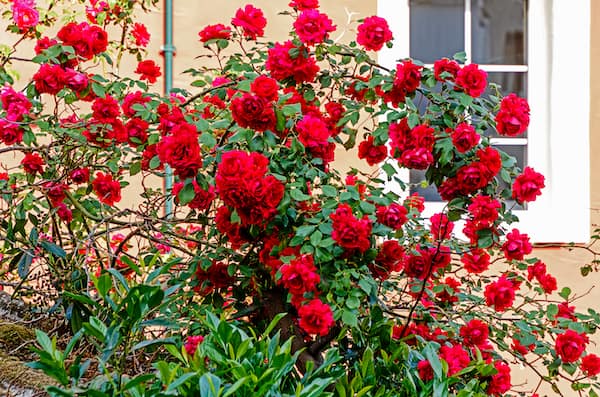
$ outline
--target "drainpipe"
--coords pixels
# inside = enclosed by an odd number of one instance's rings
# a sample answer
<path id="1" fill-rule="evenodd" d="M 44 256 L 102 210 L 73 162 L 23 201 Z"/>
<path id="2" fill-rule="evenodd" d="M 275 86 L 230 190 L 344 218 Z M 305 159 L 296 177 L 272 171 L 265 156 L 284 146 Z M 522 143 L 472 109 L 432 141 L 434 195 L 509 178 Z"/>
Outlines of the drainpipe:
<path id="1" fill-rule="evenodd" d="M 165 0 L 164 5 L 164 12 L 163 31 L 164 43 L 161 48 L 161 54 L 164 58 L 164 94 L 168 96 L 171 92 L 173 87 L 173 58 L 175 54 L 175 47 L 173 43 L 173 0 Z M 167 195 L 171 193 L 173 185 L 173 171 L 167 164 L 165 167 L 164 190 Z M 168 218 L 172 216 L 173 212 L 173 200 L 170 198 L 165 201 L 165 214 Z"/>

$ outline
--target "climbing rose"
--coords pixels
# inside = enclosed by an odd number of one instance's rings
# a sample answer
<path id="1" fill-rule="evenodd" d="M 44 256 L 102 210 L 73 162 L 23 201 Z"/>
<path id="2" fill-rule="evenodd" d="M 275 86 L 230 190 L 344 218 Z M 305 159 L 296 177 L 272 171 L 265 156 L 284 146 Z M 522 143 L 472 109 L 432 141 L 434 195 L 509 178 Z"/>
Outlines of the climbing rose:
<path id="1" fill-rule="evenodd" d="M 307 304 L 300 307 L 298 311 L 299 317 L 300 318 L 299 323 L 300 327 L 310 334 L 316 334 L 322 336 L 328 335 L 330 329 L 334 323 L 332 310 L 331 310 L 330 306 L 322 302 L 318 299 L 313 299 Z"/>
<path id="2" fill-rule="evenodd" d="M 217 39 L 223 39 L 228 40 L 231 36 L 231 29 L 225 25 L 218 23 L 220 24 L 209 25 L 202 29 L 199 33 L 200 41 L 204 43 L 210 40 Z"/>
<path id="3" fill-rule="evenodd" d="M 312 45 L 324 42 L 328 37 L 330 32 L 335 31 L 335 25 L 333 25 L 332 20 L 325 14 L 314 9 L 310 9 L 302 12 L 295 21 L 293 25 L 300 40 L 307 45 Z"/>
<path id="4" fill-rule="evenodd" d="M 12 8 L 13 18 L 17 26 L 20 30 L 22 32 L 26 31 L 33 27 L 37 25 L 39 21 L 39 14 L 35 7 L 35 0 L 14 0 Z"/>
<path id="5" fill-rule="evenodd" d="M 464 122 L 457 125 L 451 134 L 453 144 L 460 153 L 465 153 L 470 150 L 474 147 L 479 143 L 480 137 L 472 126 L 465 122 Z"/>
<path id="6" fill-rule="evenodd" d="M 481 96 L 487 87 L 487 73 L 479 68 L 477 64 L 468 64 L 458 71 L 456 79 L 456 85 L 464 90 L 465 93 L 475 98 Z"/>
<path id="7" fill-rule="evenodd" d="M 249 128 L 259 131 L 274 130 L 276 125 L 276 117 L 271 103 L 266 99 L 262 97 L 248 93 L 244 93 L 242 97 L 237 97 L 232 100 L 231 105 L 232 118 L 242 127 Z"/>
<path id="8" fill-rule="evenodd" d="M 276 80 L 264 75 L 260 75 L 252 82 L 250 87 L 252 92 L 256 95 L 260 97 L 264 98 L 269 101 L 275 101 L 278 97 L 278 92 L 279 86 Z"/>
<path id="9" fill-rule="evenodd" d="M 443 58 L 438 60 L 434 62 L 434 77 L 439 81 L 449 80 L 453 81 L 456 77 L 457 74 L 460 69 L 460 65 L 455 61 L 447 58 Z M 450 76 L 442 77 L 442 73 L 447 72 Z"/>
<path id="10" fill-rule="evenodd" d="M 374 145 L 374 140 L 373 136 L 369 136 L 367 140 L 363 141 L 359 144 L 358 151 L 358 157 L 361 159 L 365 159 L 370 166 L 373 166 L 380 163 L 387 158 L 387 153 L 388 151 L 386 145 Z"/>
<path id="11" fill-rule="evenodd" d="M 93 180 L 92 185 L 94 191 L 98 197 L 101 202 L 110 206 L 114 205 L 115 202 L 119 202 L 121 199 L 121 187 L 119 182 L 114 180 L 111 174 L 105 174 L 101 172 L 98 172 L 95 179 Z"/>
<path id="12" fill-rule="evenodd" d="M 298 9 L 296 10 L 302 11 L 311 9 L 315 9 L 319 7 L 319 3 L 318 0 L 292 0 L 288 5 L 293 8 Z"/>
<path id="13" fill-rule="evenodd" d="M 346 204 L 340 204 L 335 213 L 329 215 L 333 221 L 333 227 L 332 238 L 342 247 L 349 250 L 356 249 L 363 254 L 370 246 L 371 224 L 370 220 L 366 216 L 362 219 L 355 218 L 350 207 Z"/>
<path id="14" fill-rule="evenodd" d="M 527 234 L 521 234 L 518 229 L 514 229 L 506 235 L 506 240 L 502 247 L 506 260 L 523 260 L 524 256 L 532 252 L 532 246 L 530 242 Z"/>
<path id="15" fill-rule="evenodd" d="M 139 63 L 134 73 L 140 74 L 140 80 L 146 80 L 150 83 L 155 83 L 158 77 L 162 75 L 160 68 L 153 60 L 146 60 L 139 62 Z"/>
<path id="16" fill-rule="evenodd" d="M 460 335 L 463 339 L 464 343 L 469 345 L 478 346 L 485 344 L 488 338 L 489 332 L 487 324 L 482 321 L 478 319 L 472 319 L 466 324 L 460 328 Z"/>
<path id="17" fill-rule="evenodd" d="M 564 333 L 557 336 L 555 343 L 555 349 L 557 354 L 564 363 L 571 363 L 577 361 L 585 350 L 586 346 L 589 341 L 588 337 L 583 333 L 578 333 L 568 328 Z"/>
<path id="18" fill-rule="evenodd" d="M 487 270 L 490 264 L 490 255 L 484 250 L 478 248 L 466 253 L 464 253 L 461 258 L 461 262 L 463 263 L 464 267 L 467 272 L 476 274 L 481 273 Z"/>
<path id="19" fill-rule="evenodd" d="M 371 16 L 364 19 L 363 23 L 358 26 L 357 43 L 361 45 L 368 50 L 379 51 L 387 41 L 392 40 L 393 36 L 386 20 L 383 18 L 376 16 Z"/>
<path id="20" fill-rule="evenodd" d="M 521 98 L 514 94 L 509 94 L 501 100 L 500 110 L 496 116 L 496 129 L 500 135 L 508 136 L 512 137 L 517 136 L 523 133 L 529 125 L 530 117 L 529 118 L 530 110 L 529 105 L 525 99 Z"/>
<path id="21" fill-rule="evenodd" d="M 581 359 L 581 368 L 584 373 L 588 376 L 594 376 L 600 373 L 600 357 L 594 354 L 588 354 Z"/>
<path id="22" fill-rule="evenodd" d="M 148 45 L 150 38 L 150 34 L 147 29 L 145 25 L 141 23 L 134 23 L 133 28 L 131 34 L 134 39 L 135 45 L 142 47 L 146 47 Z"/>
<path id="23" fill-rule="evenodd" d="M 378 222 L 395 230 L 399 230 L 407 221 L 407 215 L 408 211 L 406 207 L 403 206 L 396 203 L 392 203 L 388 206 L 378 206 L 376 213 L 377 220 Z"/>
<path id="24" fill-rule="evenodd" d="M 458 345 L 450 346 L 445 345 L 440 348 L 439 353 L 440 358 L 446 361 L 448 365 L 448 377 L 467 367 L 471 361 L 468 352 L 464 350 L 462 346 Z"/>
<path id="25" fill-rule="evenodd" d="M 494 366 L 498 372 L 494 375 L 493 375 L 488 387 L 487 391 L 489 395 L 502 395 L 511 389 L 511 384 L 510 367 L 506 364 L 499 361 L 494 362 Z"/>
<path id="26" fill-rule="evenodd" d="M 511 307 L 515 297 L 515 291 L 517 288 L 513 283 L 503 275 L 498 280 L 487 285 L 484 292 L 486 304 L 491 307 L 493 306 L 495 310 L 499 312 L 504 311 Z"/>
<path id="27" fill-rule="evenodd" d="M 22 165 L 26 173 L 33 175 L 37 173 L 43 173 L 43 167 L 45 163 L 41 156 L 36 153 L 26 153 L 23 159 L 20 164 Z"/>
<path id="28" fill-rule="evenodd" d="M 545 186 L 545 179 L 543 175 L 535 171 L 530 167 L 525 167 L 524 171 L 514 180 L 512 188 L 512 197 L 520 203 L 531 202 L 536 200 L 537 196 L 541 195 L 541 191 Z"/>
<path id="29" fill-rule="evenodd" d="M 232 18 L 231 23 L 235 26 L 242 28 L 244 36 L 249 39 L 255 40 L 258 37 L 262 37 L 264 34 L 264 29 L 267 23 L 262 10 L 248 4 L 243 9 L 241 8 L 237 10 L 234 18 Z"/>

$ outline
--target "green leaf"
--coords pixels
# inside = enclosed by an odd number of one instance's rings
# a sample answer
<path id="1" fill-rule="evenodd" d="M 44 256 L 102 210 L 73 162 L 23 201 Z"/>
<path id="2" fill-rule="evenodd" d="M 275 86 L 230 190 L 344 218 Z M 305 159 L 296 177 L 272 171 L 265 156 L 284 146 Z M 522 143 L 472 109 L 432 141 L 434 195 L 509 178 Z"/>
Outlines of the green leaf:
<path id="1" fill-rule="evenodd" d="M 25 279 L 29 273 L 29 269 L 31 265 L 32 261 L 34 257 L 34 253 L 33 250 L 29 249 L 29 250 L 24 251 L 18 263 L 17 270 L 18 268 L 18 275 L 23 279 Z"/>
<path id="2" fill-rule="evenodd" d="M 338 190 L 333 186 L 327 185 L 322 185 L 321 188 L 323 195 L 329 197 L 336 197 L 337 195 Z"/>
<path id="3" fill-rule="evenodd" d="M 166 338 L 150 339 L 142 341 L 133 346 L 132 351 L 134 351 L 150 346 L 158 344 L 163 345 L 172 344 L 170 345 L 175 345 L 177 340 L 173 337 L 168 337 Z"/>
<path id="4" fill-rule="evenodd" d="M 352 327 L 356 327 L 358 324 L 358 322 L 356 314 L 352 311 L 348 310 L 344 310 L 342 313 L 342 321 L 346 324 Z"/>
<path id="5" fill-rule="evenodd" d="M 190 202 L 194 199 L 196 194 L 194 188 L 194 186 L 190 180 L 188 183 L 186 180 L 186 184 L 184 186 L 178 194 L 179 204 L 184 205 Z"/>
<path id="6" fill-rule="evenodd" d="M 560 296 L 566 300 L 568 300 L 569 296 L 571 293 L 572 292 L 570 288 L 569 287 L 565 287 L 559 292 L 559 296 Z"/>
<path id="7" fill-rule="evenodd" d="M 296 231 L 296 236 L 304 238 L 311 234 L 316 228 L 316 226 L 314 225 L 303 225 L 299 227 L 298 227 Z"/>
<path id="8" fill-rule="evenodd" d="M 304 194 L 301 190 L 296 188 L 292 188 L 290 191 L 290 194 L 291 198 L 297 201 L 305 201 L 310 199 L 310 196 L 306 194 Z"/>
<path id="9" fill-rule="evenodd" d="M 66 258 L 66 253 L 64 249 L 53 243 L 46 240 L 42 240 L 40 243 L 41 247 L 48 252 L 49 252 L 55 256 L 62 258 Z"/>
<path id="10" fill-rule="evenodd" d="M 423 350 L 423 353 L 429 362 L 432 368 L 436 378 L 441 378 L 443 374 L 442 365 L 437 352 L 434 348 L 432 344 L 427 344 Z"/>

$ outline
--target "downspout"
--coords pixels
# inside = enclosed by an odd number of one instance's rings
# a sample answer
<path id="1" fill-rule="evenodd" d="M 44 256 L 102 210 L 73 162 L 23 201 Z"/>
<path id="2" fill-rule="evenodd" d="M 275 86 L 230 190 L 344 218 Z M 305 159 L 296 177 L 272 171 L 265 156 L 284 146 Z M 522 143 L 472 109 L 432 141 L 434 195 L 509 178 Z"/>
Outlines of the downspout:
<path id="1" fill-rule="evenodd" d="M 175 53 L 175 47 L 173 43 L 173 0 L 165 0 L 164 4 L 165 8 L 164 13 L 164 21 L 163 25 L 164 29 L 164 43 L 161 48 L 161 54 L 164 58 L 164 95 L 170 95 L 173 87 L 173 60 Z M 170 166 L 166 165 L 165 167 L 164 188 L 167 197 L 171 194 L 173 183 L 173 172 Z M 173 213 L 173 202 L 172 198 L 168 198 L 165 203 L 165 214 L 167 218 L 171 217 Z"/>

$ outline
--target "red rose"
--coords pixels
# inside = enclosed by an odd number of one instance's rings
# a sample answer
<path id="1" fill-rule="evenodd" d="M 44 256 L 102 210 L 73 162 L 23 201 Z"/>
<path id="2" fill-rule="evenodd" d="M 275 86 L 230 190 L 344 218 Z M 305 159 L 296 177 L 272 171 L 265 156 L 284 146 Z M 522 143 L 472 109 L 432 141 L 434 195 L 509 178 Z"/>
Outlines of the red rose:
<path id="1" fill-rule="evenodd" d="M 473 197 L 471 203 L 468 207 L 468 210 L 472 218 L 471 219 L 477 227 L 483 228 L 487 228 L 494 224 L 494 223 L 498 217 L 498 211 L 501 207 L 500 202 L 496 199 L 488 196 L 478 195 Z"/>
<path id="2" fill-rule="evenodd" d="M 200 41 L 204 43 L 208 42 L 209 40 L 222 39 L 229 40 L 231 37 L 231 29 L 225 25 L 218 23 L 220 24 L 209 25 L 202 29 L 199 33 Z"/>
<path id="3" fill-rule="evenodd" d="M 197 280 L 197 284 L 195 288 L 195 291 L 203 295 L 207 295 L 216 289 L 223 289 L 229 287 L 235 279 L 229 274 L 228 267 L 228 263 L 213 261 L 207 269 L 203 269 L 199 263 L 197 266 L 195 275 Z"/>
<path id="4" fill-rule="evenodd" d="M 315 60 L 308 52 L 305 47 L 297 47 L 289 40 L 284 43 L 276 43 L 273 47 L 268 50 L 268 55 L 265 67 L 270 73 L 272 77 L 280 81 L 289 78 L 293 78 L 298 85 L 304 82 L 312 82 L 315 78 L 319 70 Z M 298 52 L 295 57 L 290 56 L 290 52 Z"/>
<path id="5" fill-rule="evenodd" d="M 60 65 L 42 64 L 39 70 L 32 76 L 37 92 L 41 94 L 46 93 L 53 95 L 57 94 L 65 86 L 64 81 L 64 70 Z"/>
<path id="6" fill-rule="evenodd" d="M 537 261 L 535 264 L 528 266 L 527 270 L 528 274 L 527 278 L 529 282 L 530 281 L 534 278 L 538 279 L 542 276 L 546 274 L 547 270 L 545 263 L 541 261 Z"/>
<path id="7" fill-rule="evenodd" d="M 541 189 L 545 188 L 545 179 L 543 175 L 535 171 L 530 167 L 525 167 L 523 173 L 518 176 L 513 183 L 512 190 L 512 197 L 520 203 L 531 202 L 535 200 L 541 193 Z"/>
<path id="8" fill-rule="evenodd" d="M 24 116 L 28 114 L 32 106 L 32 104 L 28 98 L 23 94 L 14 90 L 11 86 L 7 85 L 0 89 L 0 100 L 2 107 L 6 112 L 6 120 L 11 121 L 21 121 Z"/>
<path id="9" fill-rule="evenodd" d="M 408 210 L 403 206 L 396 203 L 392 203 L 388 206 L 379 206 L 377 209 L 376 214 L 378 222 L 395 230 L 399 230 L 407 221 L 407 216 Z"/>
<path id="10" fill-rule="evenodd" d="M 456 182 L 458 191 L 466 195 L 470 194 L 486 186 L 489 181 L 487 177 L 488 173 L 489 173 L 487 167 L 481 162 L 476 161 L 463 166 L 457 171 L 456 178 Z"/>
<path id="11" fill-rule="evenodd" d="M 402 268 L 402 261 L 404 258 L 404 250 L 397 240 L 385 240 L 379 248 L 379 251 L 375 259 L 375 263 L 369 265 L 369 267 L 374 276 L 381 279 L 387 279 L 390 273 L 400 271 Z"/>
<path id="12" fill-rule="evenodd" d="M 487 392 L 490 395 L 504 395 L 508 391 L 509 391 L 512 385 L 511 384 L 510 367 L 506 364 L 497 360 L 494 364 L 494 366 L 498 372 L 493 375 L 488 387 Z"/>
<path id="13" fill-rule="evenodd" d="M 322 302 L 318 299 L 313 299 L 307 304 L 300 307 L 298 311 L 299 317 L 299 324 L 302 329 L 308 333 L 323 336 L 327 335 L 334 324 L 333 314 L 329 305 Z"/>
<path id="14" fill-rule="evenodd" d="M 307 45 L 312 45 L 324 42 L 328 37 L 330 32 L 335 31 L 335 27 L 333 24 L 331 19 L 325 14 L 313 9 L 302 11 L 296 20 L 293 25 L 300 40 Z"/>
<path id="15" fill-rule="evenodd" d="M 273 101 L 277 100 L 278 96 L 278 92 L 279 86 L 276 80 L 264 75 L 260 75 L 252 82 L 250 87 L 252 92 L 256 95 L 260 97 L 264 98 L 269 101 Z"/>
<path id="16" fill-rule="evenodd" d="M 194 198 L 189 202 L 187 204 L 188 208 L 197 209 L 201 211 L 209 208 L 211 204 L 215 197 L 214 188 L 211 184 L 207 190 L 202 189 L 195 179 L 193 179 L 192 182 L 195 194 Z M 179 203 L 178 196 L 181 190 L 185 185 L 181 182 L 174 184 L 172 192 L 173 196 L 175 196 L 175 202 Z"/>
<path id="17" fill-rule="evenodd" d="M 379 51 L 385 43 L 393 39 L 392 33 L 385 19 L 377 16 L 371 16 L 364 19 L 364 21 L 358 27 L 357 43 L 361 45 L 368 50 Z"/>
<path id="18" fill-rule="evenodd" d="M 72 212 L 65 204 L 61 202 L 56 207 L 56 213 L 61 220 L 68 224 L 72 221 L 73 217 Z"/>
<path id="19" fill-rule="evenodd" d="M 428 360 L 420 360 L 417 365 L 417 369 L 419 374 L 419 378 L 423 381 L 427 382 L 428 381 L 433 380 L 434 374 L 432 367 Z"/>
<path id="20" fill-rule="evenodd" d="M 11 145 L 22 142 L 24 130 L 16 121 L 11 121 L 0 119 L 0 142 L 3 142 L 7 145 Z"/>
<path id="21" fill-rule="evenodd" d="M 136 111 L 132 108 L 134 104 L 135 105 L 143 105 L 150 101 L 150 97 L 145 95 L 142 91 L 137 91 L 132 93 L 128 93 L 125 97 L 121 106 L 124 114 L 129 117 L 133 117 L 136 115 Z"/>
<path id="22" fill-rule="evenodd" d="M 88 183 L 89 181 L 90 173 L 89 169 L 87 167 L 83 168 L 79 168 L 75 169 L 70 172 L 70 177 L 73 182 L 73 183 L 78 184 Z"/>
<path id="23" fill-rule="evenodd" d="M 281 277 L 279 281 L 296 299 L 301 299 L 305 293 L 316 292 L 320 278 L 319 274 L 317 272 L 312 255 L 301 255 L 301 256 L 292 260 L 289 264 L 285 264 L 280 267 Z"/>
<path id="24" fill-rule="evenodd" d="M 274 130 L 276 121 L 275 115 L 272 104 L 268 102 L 265 98 L 247 93 L 246 93 L 241 97 L 234 98 L 231 103 L 231 110 L 233 119 L 242 127 L 247 128 L 251 128 L 258 131 Z"/>
<path id="25" fill-rule="evenodd" d="M 43 173 L 43 167 L 45 163 L 43 159 L 39 154 L 35 153 L 26 153 L 20 164 L 22 165 L 26 173 L 33 175 L 37 173 Z"/>
<path id="26" fill-rule="evenodd" d="M 370 246 L 371 227 L 371 223 L 367 216 L 360 220 L 355 218 L 350 207 L 346 204 L 340 204 L 335 213 L 329 215 L 333 221 L 333 225 L 332 238 L 343 248 L 349 250 L 357 250 L 363 254 Z"/>
<path id="27" fill-rule="evenodd" d="M 421 76 L 420 70 L 422 69 L 422 66 L 416 65 L 412 61 L 408 60 L 397 64 L 396 69 L 396 73 L 393 81 L 394 86 L 401 90 L 406 94 L 413 93 L 418 87 L 420 82 Z"/>
<path id="28" fill-rule="evenodd" d="M 86 89 L 87 89 L 89 84 L 89 80 L 87 74 L 78 72 L 72 69 L 68 68 L 69 69 L 65 69 L 63 76 L 63 80 L 66 86 L 75 92 L 80 93 Z"/>
<path id="29" fill-rule="evenodd" d="M 13 18 L 17 26 L 20 30 L 22 32 L 26 31 L 33 27 L 37 25 L 39 21 L 39 13 L 35 8 L 35 4 L 33 0 L 14 0 L 12 8 Z"/>
<path id="30" fill-rule="evenodd" d="M 479 68 L 477 64 L 468 64 L 458 71 L 456 79 L 456 85 L 464 90 L 465 93 L 475 98 L 481 96 L 487 87 L 487 73 Z"/>
<path id="31" fill-rule="evenodd" d="M 442 213 L 437 213 L 430 217 L 430 229 L 432 236 L 433 240 L 442 240 L 449 239 L 454 227 L 454 223 L 449 220 L 446 214 Z"/>
<path id="32" fill-rule="evenodd" d="M 110 206 L 114 205 L 115 202 L 119 202 L 121 199 L 121 187 L 119 182 L 114 180 L 111 174 L 105 174 L 101 172 L 98 172 L 95 179 L 93 180 L 92 185 L 94 191 L 98 197 L 101 202 Z"/>
<path id="33" fill-rule="evenodd" d="M 331 135 L 326 123 L 321 118 L 310 115 L 305 115 L 296 125 L 296 130 L 298 133 L 298 139 L 308 150 L 328 145 L 328 140 Z"/>
<path id="34" fill-rule="evenodd" d="M 521 98 L 514 94 L 510 94 L 501 100 L 500 110 L 496 116 L 496 129 L 500 135 L 511 136 L 516 136 L 522 134 L 528 127 L 530 119 L 529 115 L 530 111 L 529 105 L 525 99 Z"/>
<path id="35" fill-rule="evenodd" d="M 600 373 L 600 357 L 594 354 L 588 354 L 582 358 L 580 367 L 585 374 L 590 377 L 596 375 Z"/>
<path id="36" fill-rule="evenodd" d="M 83 35 L 87 38 L 91 49 L 94 55 L 96 55 L 102 52 L 106 51 L 108 44 L 108 35 L 106 31 L 100 27 L 95 25 L 91 25 L 88 29 L 85 30 Z"/>
<path id="37" fill-rule="evenodd" d="M 175 174 L 183 180 L 189 177 L 194 177 L 202 164 L 200 149 L 196 127 L 186 123 L 182 123 L 173 128 L 173 135 L 164 136 L 158 144 L 157 151 L 161 162 L 171 165 L 174 169 Z"/>
<path id="38" fill-rule="evenodd" d="M 457 345 L 451 346 L 443 345 L 439 351 L 439 357 L 448 363 L 448 376 L 452 376 L 454 374 L 467 367 L 471 360 L 467 351 L 464 350 L 461 346 Z"/>
<path id="39" fill-rule="evenodd" d="M 515 290 L 518 288 L 503 274 L 498 280 L 487 285 L 484 292 L 486 304 L 491 307 L 493 306 L 496 311 L 501 312 L 510 308 L 514 301 L 515 297 Z"/>
<path id="40" fill-rule="evenodd" d="M 532 246 L 530 242 L 527 234 L 521 234 L 518 229 L 514 229 L 506 235 L 506 240 L 502 247 L 506 259 L 510 261 L 511 260 L 522 260 L 525 254 L 526 255 L 532 252 Z"/>
<path id="41" fill-rule="evenodd" d="M 374 140 L 373 136 L 369 136 L 366 141 L 360 142 L 358 150 L 358 157 L 361 159 L 366 159 L 367 163 L 371 166 L 373 166 L 380 163 L 386 159 L 388 151 L 386 145 L 374 145 Z"/>
<path id="42" fill-rule="evenodd" d="M 473 249 L 472 251 L 467 253 L 463 253 L 461 257 L 461 262 L 463 263 L 464 267 L 467 272 L 476 274 L 481 273 L 485 271 L 489 268 L 490 262 L 490 255 L 485 251 L 481 249 Z"/>
<path id="43" fill-rule="evenodd" d="M 586 346 L 589 341 L 588 337 L 583 333 L 578 333 L 568 328 L 565 332 L 557 336 L 555 343 L 555 351 L 564 363 L 571 363 L 577 361 L 585 350 Z"/>
<path id="44" fill-rule="evenodd" d="M 553 276 L 550 274 L 545 274 L 537 278 L 542 288 L 546 294 L 549 294 L 557 290 L 558 286 L 557 285 L 557 279 Z"/>
<path id="45" fill-rule="evenodd" d="M 115 98 L 109 95 L 103 98 L 99 98 L 95 99 L 92 105 L 93 117 L 101 122 L 105 121 L 109 123 L 120 116 L 120 110 L 119 105 Z"/>
<path id="46" fill-rule="evenodd" d="M 37 40 L 34 50 L 36 54 L 37 55 L 41 54 L 43 51 L 57 44 L 58 44 L 58 40 L 52 39 L 48 38 L 50 37 L 44 36 Z"/>
<path id="47" fill-rule="evenodd" d="M 139 62 L 137 67 L 134 73 L 140 74 L 140 80 L 146 80 L 150 83 L 155 83 L 158 77 L 162 75 L 160 68 L 153 60 L 146 60 Z"/>
<path id="48" fill-rule="evenodd" d="M 315 9 L 319 7 L 319 3 L 318 0 L 292 0 L 288 5 L 293 8 L 298 9 L 296 10 L 302 11 L 311 9 Z"/>
<path id="49" fill-rule="evenodd" d="M 468 345 L 475 346 L 479 346 L 485 344 L 489 335 L 488 325 L 482 321 L 478 319 L 472 319 L 466 324 L 460 328 L 460 335 L 463 339 L 463 342 Z"/>
<path id="50" fill-rule="evenodd" d="M 147 29 L 145 25 L 141 23 L 134 23 L 132 29 L 131 34 L 134 40 L 136 46 L 145 47 L 148 45 L 150 38 L 150 34 Z"/>
<path id="51" fill-rule="evenodd" d="M 445 58 L 440 59 L 434 62 L 434 77 L 439 81 L 449 80 L 452 81 L 455 79 L 457 74 L 460 69 L 460 65 L 456 61 Z M 444 72 L 450 75 L 442 77 L 442 73 Z"/>
<path id="52" fill-rule="evenodd" d="M 128 143 L 133 147 L 137 147 L 147 142 L 147 132 L 149 125 L 149 123 L 142 119 L 138 118 L 132 118 L 125 124 L 125 128 L 127 132 L 128 139 Z"/>
<path id="53" fill-rule="evenodd" d="M 474 147 L 479 143 L 480 137 L 472 126 L 467 123 L 459 123 L 451 133 L 452 141 L 457 150 L 461 153 L 465 153 L 470 150 Z"/>
<path id="54" fill-rule="evenodd" d="M 215 224 L 218 231 L 226 235 L 233 249 L 240 248 L 247 240 L 243 231 L 240 223 L 231 223 L 231 212 L 228 207 L 224 205 L 218 208 L 217 213 L 215 217 Z"/>
<path id="55" fill-rule="evenodd" d="M 261 9 L 256 8 L 249 4 L 237 10 L 235 16 L 231 21 L 232 25 L 242 28 L 244 36 L 249 39 L 255 40 L 258 37 L 262 37 L 264 34 L 264 29 L 267 23 L 267 22 Z"/>
<path id="56" fill-rule="evenodd" d="M 498 151 L 491 147 L 487 147 L 482 149 L 477 150 L 476 154 L 480 161 L 485 167 L 485 176 L 488 181 L 492 179 L 499 172 L 502 167 L 502 162 L 501 157 Z"/>

